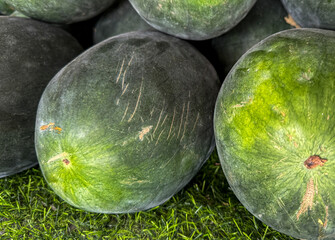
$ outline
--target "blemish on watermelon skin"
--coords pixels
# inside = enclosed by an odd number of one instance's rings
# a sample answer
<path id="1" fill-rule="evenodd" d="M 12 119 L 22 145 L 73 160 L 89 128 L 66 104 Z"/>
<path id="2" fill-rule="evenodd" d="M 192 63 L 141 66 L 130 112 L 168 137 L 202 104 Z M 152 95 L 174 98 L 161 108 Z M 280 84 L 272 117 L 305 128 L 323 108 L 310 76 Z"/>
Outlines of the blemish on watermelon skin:
<path id="1" fill-rule="evenodd" d="M 306 160 L 304 162 L 304 166 L 308 169 L 312 169 L 317 167 L 318 166 L 322 166 L 329 160 L 320 158 L 320 156 L 314 155 L 312 156 L 311 156 Z"/>
<path id="2" fill-rule="evenodd" d="M 313 202 L 315 194 L 315 191 L 313 178 L 311 178 L 307 185 L 306 191 L 301 204 L 300 207 L 300 208 L 296 216 L 297 218 L 298 221 L 300 216 L 300 215 L 304 213 L 308 210 L 311 210 L 313 206 Z"/>
<path id="3" fill-rule="evenodd" d="M 40 130 L 45 131 L 45 130 L 54 131 L 58 133 L 59 134 L 60 134 L 62 130 L 63 129 L 57 126 L 55 126 L 55 123 L 51 122 L 51 123 L 44 125 L 43 124 L 40 128 Z"/>
<path id="4" fill-rule="evenodd" d="M 144 137 L 148 132 L 149 134 L 149 132 L 152 128 L 153 127 L 151 124 L 150 126 L 144 127 L 143 127 L 141 132 L 140 130 L 139 138 L 142 142 L 143 141 Z"/>
<path id="5" fill-rule="evenodd" d="M 46 162 L 48 163 L 53 162 L 61 158 L 66 157 L 69 155 L 68 153 L 64 152 L 61 153 L 51 158 Z"/>
<path id="6" fill-rule="evenodd" d="M 63 159 L 62 161 L 63 161 L 65 165 L 67 165 L 71 162 L 67 159 Z"/>

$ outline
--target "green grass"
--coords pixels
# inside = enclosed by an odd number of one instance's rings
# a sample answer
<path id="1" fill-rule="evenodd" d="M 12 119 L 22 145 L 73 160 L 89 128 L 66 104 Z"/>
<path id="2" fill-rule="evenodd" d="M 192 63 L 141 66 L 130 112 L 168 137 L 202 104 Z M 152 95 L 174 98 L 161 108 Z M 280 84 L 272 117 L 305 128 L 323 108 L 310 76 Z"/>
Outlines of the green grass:
<path id="1" fill-rule="evenodd" d="M 164 204 L 147 211 L 131 214 L 104 214 L 90 213 L 70 206 L 53 193 L 44 180 L 39 168 L 34 168 L 16 175 L 0 179 L 0 239 L 94 239 L 235 239 L 244 239 L 255 240 L 276 239 L 280 240 L 293 239 L 270 228 L 252 216 L 239 202 L 230 189 L 221 169 L 216 152 L 214 152 L 211 157 L 196 176 L 185 188 Z"/>

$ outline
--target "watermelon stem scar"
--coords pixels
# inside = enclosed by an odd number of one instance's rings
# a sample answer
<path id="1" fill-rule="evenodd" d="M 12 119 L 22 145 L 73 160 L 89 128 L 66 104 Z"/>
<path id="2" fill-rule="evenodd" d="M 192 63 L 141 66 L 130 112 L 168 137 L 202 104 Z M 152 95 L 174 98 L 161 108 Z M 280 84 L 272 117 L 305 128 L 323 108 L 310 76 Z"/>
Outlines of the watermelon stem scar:
<path id="1" fill-rule="evenodd" d="M 323 166 L 325 162 L 329 161 L 326 159 L 324 159 L 317 155 L 312 155 L 314 156 L 310 156 L 307 160 L 304 161 L 304 166 L 308 169 L 312 169 L 318 166 Z"/>
<path id="2" fill-rule="evenodd" d="M 64 165 L 67 165 L 71 162 L 67 159 L 63 159 L 62 161 L 66 164 Z"/>

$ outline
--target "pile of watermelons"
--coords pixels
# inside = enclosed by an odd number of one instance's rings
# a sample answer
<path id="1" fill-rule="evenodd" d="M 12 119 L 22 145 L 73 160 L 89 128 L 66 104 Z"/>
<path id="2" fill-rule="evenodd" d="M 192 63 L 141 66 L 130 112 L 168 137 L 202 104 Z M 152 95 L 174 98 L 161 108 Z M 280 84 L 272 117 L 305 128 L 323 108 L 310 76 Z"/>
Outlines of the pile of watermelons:
<path id="1" fill-rule="evenodd" d="M 335 0 L 178 0 L 173 1 L 161 0 L 0 0 L 0 62 L 0 177 L 9 176 L 39 164 L 46 181 L 55 193 L 71 205 L 88 211 L 106 213 L 125 213 L 142 211 L 159 205 L 168 200 L 192 179 L 216 147 L 224 173 L 233 191 L 244 206 L 260 220 L 281 232 L 300 239 L 335 239 L 335 31 Z"/>

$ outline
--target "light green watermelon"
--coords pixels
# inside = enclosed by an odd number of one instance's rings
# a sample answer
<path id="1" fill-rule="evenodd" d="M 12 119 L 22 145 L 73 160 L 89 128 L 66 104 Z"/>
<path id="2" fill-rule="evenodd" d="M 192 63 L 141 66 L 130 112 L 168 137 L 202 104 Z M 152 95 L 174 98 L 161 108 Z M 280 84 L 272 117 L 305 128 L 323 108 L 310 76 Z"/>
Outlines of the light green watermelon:
<path id="1" fill-rule="evenodd" d="M 216 143 L 222 167 L 229 184 L 240 201 L 251 213 L 268 225 L 279 231 L 299 239 L 335 239 L 335 192 L 333 191 L 335 182 L 335 144 L 334 140 L 335 130 L 335 32 L 317 29 L 291 29 L 272 35 L 250 49 L 236 64 L 225 79 L 216 102 L 214 124 Z"/>

